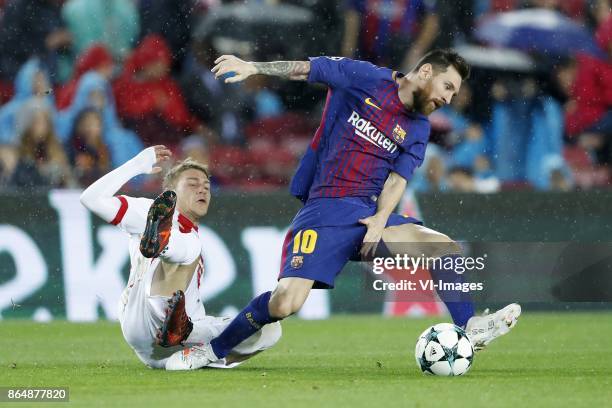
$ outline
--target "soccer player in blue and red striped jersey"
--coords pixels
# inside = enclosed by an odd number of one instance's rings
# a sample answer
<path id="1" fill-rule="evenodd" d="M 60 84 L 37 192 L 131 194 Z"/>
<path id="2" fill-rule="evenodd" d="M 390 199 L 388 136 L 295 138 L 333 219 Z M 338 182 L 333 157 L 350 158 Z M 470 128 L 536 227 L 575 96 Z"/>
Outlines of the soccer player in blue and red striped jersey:
<path id="1" fill-rule="evenodd" d="M 333 288 L 336 276 L 349 260 L 369 259 L 373 256 L 422 256 L 443 260 L 430 269 L 434 281 L 457 283 L 462 281 L 462 275 L 452 268 L 444 270 L 460 257 L 460 246 L 447 236 L 425 227 L 416 219 L 403 217 L 393 213 L 415 168 L 422 164 L 430 130 L 428 115 L 451 100 L 469 74 L 469 66 L 461 56 L 451 50 L 435 50 L 423 57 L 412 71 L 405 75 L 367 62 L 344 58 L 316 57 L 308 61 L 246 62 L 234 56 L 223 56 L 217 59 L 213 72 L 218 77 L 233 73 L 225 82 L 239 82 L 255 74 L 273 75 L 295 80 L 304 80 L 326 84 L 329 90 L 322 120 L 310 146 L 300 163 L 291 185 L 291 192 L 305 203 L 293 220 L 283 244 L 280 275 L 276 290 L 258 295 L 241 311 L 224 331 L 209 344 L 190 347 L 172 356 L 166 364 L 166 369 L 195 369 L 223 359 L 231 349 L 265 325 L 286 318 L 300 309 L 312 288 Z M 475 316 L 472 300 L 460 292 L 450 290 L 437 292 L 447 306 L 455 324 L 465 328 L 476 347 L 482 347 L 514 326 L 520 313 L 520 305 L 513 304 L 495 313 L 484 316 Z"/>

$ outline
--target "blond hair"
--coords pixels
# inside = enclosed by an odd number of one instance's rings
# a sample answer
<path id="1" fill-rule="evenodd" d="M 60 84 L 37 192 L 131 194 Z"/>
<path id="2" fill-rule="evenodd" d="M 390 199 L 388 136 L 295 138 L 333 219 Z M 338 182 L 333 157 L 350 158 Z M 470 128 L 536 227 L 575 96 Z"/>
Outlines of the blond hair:
<path id="1" fill-rule="evenodd" d="M 210 173 L 207 165 L 201 163 L 189 157 L 178 163 L 167 172 L 164 177 L 163 183 L 163 187 L 165 190 L 170 189 L 175 187 L 175 184 L 180 175 L 185 171 L 192 169 L 198 170 L 203 172 L 210 179 Z"/>

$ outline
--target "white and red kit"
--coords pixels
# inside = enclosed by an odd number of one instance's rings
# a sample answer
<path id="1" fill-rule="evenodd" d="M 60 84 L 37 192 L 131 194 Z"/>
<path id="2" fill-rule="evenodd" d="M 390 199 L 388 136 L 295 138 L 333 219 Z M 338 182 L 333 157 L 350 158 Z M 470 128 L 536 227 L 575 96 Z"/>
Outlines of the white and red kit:
<path id="1" fill-rule="evenodd" d="M 219 334 L 231 322 L 230 318 L 207 316 L 200 297 L 199 288 L 204 269 L 204 261 L 202 244 L 198 232 L 198 226 L 175 210 L 169 243 L 158 258 L 145 258 L 140 252 L 139 248 L 141 236 L 145 229 L 148 212 L 153 200 L 126 196 L 114 196 L 120 187 L 132 178 L 140 174 L 150 173 L 155 163 L 155 153 L 153 148 L 147 148 L 134 158 L 92 184 L 81 196 L 81 201 L 85 206 L 108 222 L 119 227 L 129 235 L 129 248 L 131 267 L 127 285 L 119 301 L 119 319 L 124 337 L 142 362 L 151 368 L 164 368 L 166 359 L 175 352 L 181 350 L 185 346 L 163 347 L 156 344 L 156 334 L 163 322 L 169 296 L 151 295 L 151 285 L 155 274 L 162 261 L 165 272 L 182 265 L 193 265 L 195 270 L 189 284 L 184 288 L 186 312 L 193 322 L 193 329 L 185 343 L 186 347 L 200 343 L 207 343 Z M 238 354 L 248 355 L 271 347 L 278 341 L 281 335 L 280 324 L 267 325 L 233 350 Z"/>

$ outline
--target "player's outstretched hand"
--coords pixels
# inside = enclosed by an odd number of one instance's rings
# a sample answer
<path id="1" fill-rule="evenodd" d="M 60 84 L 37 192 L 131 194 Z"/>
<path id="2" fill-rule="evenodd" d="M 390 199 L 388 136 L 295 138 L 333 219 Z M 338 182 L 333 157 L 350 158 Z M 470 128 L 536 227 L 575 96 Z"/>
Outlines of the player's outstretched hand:
<path id="1" fill-rule="evenodd" d="M 224 83 L 233 83 L 245 80 L 252 75 L 257 74 L 257 69 L 253 63 L 245 61 L 233 55 L 223 55 L 215 60 L 215 66 L 211 69 L 217 79 L 222 76 L 229 73 L 233 73 L 234 75 L 225 79 Z"/>
<path id="2" fill-rule="evenodd" d="M 382 237 L 386 222 L 375 215 L 374 216 L 368 217 L 364 219 L 360 219 L 359 222 L 367 227 L 367 231 L 363 241 L 362 247 L 360 253 L 362 259 L 366 260 L 374 256 L 378 245 Z"/>
<path id="3" fill-rule="evenodd" d="M 155 145 L 153 147 L 155 154 L 155 163 L 152 169 L 152 174 L 158 173 L 162 170 L 161 166 L 162 162 L 170 160 L 172 153 L 165 145 Z"/>
<path id="4" fill-rule="evenodd" d="M 167 161 L 171 158 L 172 153 L 165 145 L 157 145 L 145 149 L 131 160 L 138 168 L 142 174 L 153 174 L 158 173 L 162 170 L 161 163 Z"/>

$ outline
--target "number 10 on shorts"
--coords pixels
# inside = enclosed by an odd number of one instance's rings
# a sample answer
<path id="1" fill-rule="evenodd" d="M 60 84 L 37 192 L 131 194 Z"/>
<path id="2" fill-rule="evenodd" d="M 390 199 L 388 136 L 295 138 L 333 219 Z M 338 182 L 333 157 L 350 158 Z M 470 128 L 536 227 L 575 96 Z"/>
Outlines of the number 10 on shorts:
<path id="1" fill-rule="evenodd" d="M 292 253 L 296 254 L 300 252 L 306 254 L 312 253 L 315 249 L 317 238 L 317 232 L 311 229 L 302 231 L 301 229 L 295 236 L 294 241 Z"/>

